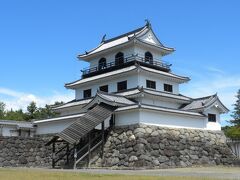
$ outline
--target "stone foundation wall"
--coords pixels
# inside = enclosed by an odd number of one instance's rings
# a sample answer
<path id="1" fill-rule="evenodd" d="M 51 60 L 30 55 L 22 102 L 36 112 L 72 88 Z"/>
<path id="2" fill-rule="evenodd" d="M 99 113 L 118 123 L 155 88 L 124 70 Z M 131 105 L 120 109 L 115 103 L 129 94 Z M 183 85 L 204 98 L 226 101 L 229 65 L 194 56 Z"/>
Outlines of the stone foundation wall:
<path id="1" fill-rule="evenodd" d="M 120 127 L 113 129 L 110 133 L 104 146 L 104 154 L 102 160 L 100 157 L 101 151 L 101 147 L 91 154 L 91 166 L 104 167 L 127 168 L 161 168 L 184 167 L 199 165 L 232 165 L 232 163 L 235 158 L 226 144 L 225 138 L 224 134 L 220 131 L 193 130 L 189 129 L 163 128 L 165 127 L 138 125 L 131 125 L 133 126 Z M 45 147 L 45 145 L 52 136 L 47 136 L 45 137 L 36 137 L 32 138 L 16 137 L 0 137 L 0 167 L 44 167 L 51 168 L 51 160 L 52 146 Z M 58 149 L 62 147 L 60 143 L 56 148 Z M 65 163 L 64 162 L 59 162 L 60 166 Z"/>
<path id="2" fill-rule="evenodd" d="M 0 167 L 51 167 L 51 151 L 52 153 L 51 146 L 46 148 L 45 144 L 49 141 L 49 137 L 36 137 L 32 138 L 16 137 L 0 137 Z"/>
<path id="3" fill-rule="evenodd" d="M 100 166 L 122 168 L 161 168 L 184 167 L 199 165 L 231 165 L 234 158 L 235 158 L 226 144 L 225 139 L 226 141 L 225 135 L 220 131 L 195 130 L 191 129 L 185 129 L 167 128 L 155 126 L 139 125 L 117 128 L 111 131 L 104 147 L 104 155 L 102 160 L 97 154 L 93 158 L 92 166 Z"/>

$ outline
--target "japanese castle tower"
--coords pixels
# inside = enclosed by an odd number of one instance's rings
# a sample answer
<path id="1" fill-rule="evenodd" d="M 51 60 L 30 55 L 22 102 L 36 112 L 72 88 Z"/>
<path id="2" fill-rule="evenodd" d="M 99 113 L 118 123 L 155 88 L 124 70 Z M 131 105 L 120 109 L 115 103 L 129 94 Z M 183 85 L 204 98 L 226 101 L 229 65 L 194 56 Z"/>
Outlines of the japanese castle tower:
<path id="1" fill-rule="evenodd" d="M 227 147 L 224 140 L 225 136 L 221 133 L 220 114 L 228 112 L 227 108 L 223 105 L 216 94 L 196 99 L 182 95 L 179 91 L 179 85 L 188 82 L 189 78 L 174 74 L 171 70 L 171 65 L 163 61 L 164 56 L 174 53 L 174 49 L 163 45 L 153 31 L 151 25 L 148 21 L 143 27 L 110 39 L 103 37 L 101 42 L 97 47 L 78 56 L 79 59 L 89 63 L 89 67 L 82 70 L 82 77 L 78 80 L 65 84 L 66 89 L 75 90 L 75 99 L 53 109 L 61 115 L 55 118 L 35 121 L 36 134 L 54 134 L 52 138 L 47 145 L 53 144 L 52 166 L 54 167 L 59 160 L 55 155 L 55 143 L 62 142 L 66 143 L 67 150 L 65 155 L 69 165 L 69 157 L 74 158 L 74 169 L 76 165 L 88 156 L 88 165 L 93 164 L 92 153 L 101 146 L 101 156 L 96 156 L 94 163 L 101 162 L 99 166 L 138 167 L 148 166 L 157 167 L 190 166 L 194 164 L 228 163 L 225 151 Z M 73 149 L 68 149 L 70 144 Z"/>
<path id="2" fill-rule="evenodd" d="M 183 128 L 192 128 L 212 130 L 221 130 L 220 119 L 220 114 L 228 112 L 228 110 L 220 101 L 216 94 L 211 96 L 194 99 L 180 94 L 179 89 L 179 85 L 188 82 L 189 78 L 174 74 L 171 70 L 171 65 L 163 61 L 164 56 L 174 53 L 174 49 L 163 45 L 155 34 L 149 22 L 146 25 L 135 30 L 110 39 L 105 39 L 105 35 L 97 47 L 78 56 L 79 60 L 82 60 L 90 64 L 89 68 L 82 70 L 82 79 L 66 84 L 65 88 L 75 90 L 75 100 L 55 108 L 55 111 L 60 113 L 62 117 L 58 117 L 59 125 L 52 130 L 57 132 L 62 130 L 75 119 L 85 114 L 92 105 L 103 103 L 117 108 L 113 111 L 115 126 L 130 125 L 139 123 L 160 126 Z"/>

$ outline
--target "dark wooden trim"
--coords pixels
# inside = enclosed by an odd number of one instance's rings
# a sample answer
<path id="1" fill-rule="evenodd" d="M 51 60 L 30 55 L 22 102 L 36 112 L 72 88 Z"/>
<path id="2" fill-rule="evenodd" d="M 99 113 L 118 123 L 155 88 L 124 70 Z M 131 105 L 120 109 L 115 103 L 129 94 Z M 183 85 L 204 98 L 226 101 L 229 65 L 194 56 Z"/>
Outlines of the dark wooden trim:
<path id="1" fill-rule="evenodd" d="M 55 168 L 55 142 L 53 142 L 52 145 L 52 168 Z"/>
<path id="2" fill-rule="evenodd" d="M 104 152 L 104 146 L 105 142 L 104 144 L 105 135 L 104 137 L 105 132 L 104 134 L 105 130 L 105 125 L 104 120 L 101 125 L 102 126 L 101 129 L 102 127 L 101 131 L 102 135 L 102 140 L 101 153 L 102 158 L 103 158 Z"/>
<path id="3" fill-rule="evenodd" d="M 88 135 L 88 167 L 90 167 L 91 153 L 91 130 Z"/>

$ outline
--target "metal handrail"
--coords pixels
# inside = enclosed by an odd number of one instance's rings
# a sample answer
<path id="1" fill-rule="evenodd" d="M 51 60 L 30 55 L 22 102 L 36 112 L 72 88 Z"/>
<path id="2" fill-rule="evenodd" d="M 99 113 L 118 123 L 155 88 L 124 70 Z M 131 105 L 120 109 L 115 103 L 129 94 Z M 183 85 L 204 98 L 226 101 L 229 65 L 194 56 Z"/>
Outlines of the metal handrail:
<path id="1" fill-rule="evenodd" d="M 160 67 L 167 69 L 170 69 L 171 64 L 168 63 L 163 61 L 156 60 L 150 57 L 145 58 L 145 57 L 140 56 L 137 54 L 138 55 L 134 55 L 124 58 L 123 59 L 123 63 L 119 62 L 119 60 L 113 61 L 106 63 L 106 62 L 99 64 L 98 65 L 94 67 L 90 67 L 82 69 L 81 71 L 83 75 L 86 75 L 95 72 L 110 68 L 116 66 L 122 65 L 127 63 L 129 62 L 136 61 L 149 64 Z M 118 59 L 122 59 L 122 56 L 121 58 Z"/>

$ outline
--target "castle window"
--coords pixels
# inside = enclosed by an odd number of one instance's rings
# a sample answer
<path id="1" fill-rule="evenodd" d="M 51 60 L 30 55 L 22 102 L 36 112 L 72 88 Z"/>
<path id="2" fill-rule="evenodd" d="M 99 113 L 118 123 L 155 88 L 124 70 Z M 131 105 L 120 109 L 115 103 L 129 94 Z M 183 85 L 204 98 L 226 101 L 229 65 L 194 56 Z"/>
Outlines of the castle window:
<path id="1" fill-rule="evenodd" d="M 147 80 L 146 81 L 146 86 L 147 88 L 156 89 L 156 82 L 155 81 Z"/>
<path id="2" fill-rule="evenodd" d="M 98 63 L 98 69 L 100 70 L 106 68 L 106 59 L 105 58 L 101 58 Z"/>
<path id="3" fill-rule="evenodd" d="M 211 122 L 216 122 L 216 114 L 208 114 L 208 121 Z"/>
<path id="4" fill-rule="evenodd" d="M 118 82 L 117 85 L 117 91 L 122 91 L 127 89 L 127 81 L 121 81 L 123 82 Z"/>
<path id="5" fill-rule="evenodd" d="M 88 89 L 83 91 L 83 96 L 84 98 L 88 98 L 91 97 L 91 89 Z"/>
<path id="6" fill-rule="evenodd" d="M 124 63 L 124 54 L 122 52 L 118 52 L 115 56 L 115 65 L 119 65 Z"/>
<path id="7" fill-rule="evenodd" d="M 153 56 L 150 52 L 146 52 L 145 55 L 145 62 L 147 62 L 151 64 L 153 63 Z"/>
<path id="8" fill-rule="evenodd" d="M 108 85 L 103 85 L 105 86 L 101 86 L 100 85 L 99 90 L 104 92 L 108 92 Z"/>
<path id="9" fill-rule="evenodd" d="M 173 92 L 173 86 L 169 84 L 164 84 L 164 91 L 169 92 Z"/>

